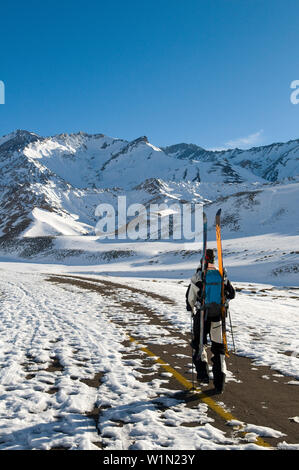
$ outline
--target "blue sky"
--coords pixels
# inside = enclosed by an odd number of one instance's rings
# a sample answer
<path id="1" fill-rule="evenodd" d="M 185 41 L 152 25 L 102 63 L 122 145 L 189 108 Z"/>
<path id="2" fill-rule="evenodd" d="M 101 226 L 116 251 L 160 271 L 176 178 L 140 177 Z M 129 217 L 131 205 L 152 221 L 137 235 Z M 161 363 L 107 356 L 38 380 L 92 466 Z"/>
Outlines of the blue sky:
<path id="1" fill-rule="evenodd" d="M 30 130 L 45 135 L 67 132 L 105 133 L 110 136 L 131 139 L 146 135 L 153 144 L 160 146 L 183 142 L 191 142 L 207 148 L 248 147 L 299 138 L 299 106 L 291 103 L 291 82 L 299 79 L 299 2 L 295 0 L 166 0 L 55 1 L 30 1 L 1 4 L 0 15 L 0 78 L 5 84 L 5 104 L 0 106 L 0 136 L 18 128 Z"/>

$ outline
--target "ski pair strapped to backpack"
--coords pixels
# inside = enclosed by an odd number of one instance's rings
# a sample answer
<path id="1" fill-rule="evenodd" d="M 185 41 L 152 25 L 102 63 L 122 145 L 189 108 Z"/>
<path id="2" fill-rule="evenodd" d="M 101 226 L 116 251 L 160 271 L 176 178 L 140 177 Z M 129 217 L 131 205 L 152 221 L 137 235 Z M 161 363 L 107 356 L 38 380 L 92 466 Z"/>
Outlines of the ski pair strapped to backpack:
<path id="1" fill-rule="evenodd" d="M 201 359 L 201 357 L 203 350 L 204 325 L 205 313 L 205 287 L 206 283 L 205 283 L 207 267 L 208 263 L 206 261 L 207 239 L 207 216 L 203 211 L 203 247 L 201 264 L 202 282 L 202 298 L 200 310 L 200 333 L 199 350 L 198 355 Z"/>
<path id="2" fill-rule="evenodd" d="M 207 216 L 203 211 L 203 243 L 202 266 L 202 301 L 200 311 L 200 333 L 199 356 L 201 356 L 203 349 L 203 338 L 205 314 L 207 304 L 206 299 L 210 302 L 220 303 L 222 330 L 222 337 L 225 355 L 229 357 L 226 333 L 226 313 L 224 291 L 224 275 L 222 251 L 221 232 L 221 209 L 219 209 L 216 215 L 216 228 L 217 250 L 219 269 L 221 280 L 221 295 L 217 294 L 213 288 L 214 284 L 216 287 L 218 283 L 216 272 L 211 271 L 211 277 L 216 279 L 212 279 L 207 283 L 207 270 L 208 264 L 206 259 L 207 241 Z"/>
<path id="3" fill-rule="evenodd" d="M 224 348 L 225 356 L 229 357 L 227 341 L 226 332 L 226 309 L 225 305 L 224 286 L 224 276 L 223 261 L 222 252 L 221 229 L 221 209 L 218 209 L 216 216 L 216 231 L 217 249 L 218 259 L 219 271 L 222 278 L 221 295 L 221 310 L 222 332 L 222 336 Z"/>

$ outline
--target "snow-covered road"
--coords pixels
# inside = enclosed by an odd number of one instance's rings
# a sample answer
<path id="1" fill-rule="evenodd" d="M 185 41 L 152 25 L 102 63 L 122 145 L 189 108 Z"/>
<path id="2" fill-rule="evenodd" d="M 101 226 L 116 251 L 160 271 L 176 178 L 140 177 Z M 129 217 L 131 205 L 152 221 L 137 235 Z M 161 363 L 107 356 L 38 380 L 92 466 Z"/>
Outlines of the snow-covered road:
<path id="1" fill-rule="evenodd" d="M 87 292 L 83 295 L 74 290 L 63 290 L 50 283 L 46 283 L 38 274 L 22 274 L 10 276 L 6 275 L 1 280 L 2 299 L 1 304 L 1 325 L 0 344 L 1 366 L 0 386 L 1 394 L 0 406 L 1 418 L 1 448 L 37 448 L 64 447 L 93 448 L 92 442 L 98 440 L 94 423 L 83 415 L 92 409 L 97 398 L 97 390 L 82 383 L 80 379 L 89 378 L 108 364 L 115 362 L 119 352 L 122 335 L 113 324 L 105 321 L 105 306 L 95 294 Z M 47 371 L 55 359 L 59 361 L 62 370 Z M 53 387 L 57 388 L 57 393 L 48 393 Z"/>
<path id="2" fill-rule="evenodd" d="M 257 436 L 281 437 L 280 446 L 287 447 L 288 438 L 277 430 L 258 427 L 251 424 L 250 439 L 243 439 L 218 429 L 209 414 L 207 404 L 200 402 L 192 408 L 177 396 L 177 390 L 172 390 L 166 371 L 150 381 L 144 380 L 143 356 L 135 343 L 128 343 L 128 334 L 141 338 L 151 338 L 152 344 L 173 345 L 183 341 L 158 322 L 152 324 L 146 314 L 146 309 L 151 310 L 174 327 L 180 334 L 189 333 L 190 318 L 184 309 L 185 281 L 175 280 L 112 278 L 121 285 L 118 290 L 103 277 L 100 290 L 84 289 L 71 283 L 49 282 L 49 275 L 27 270 L 0 270 L 0 449 L 142 449 L 253 449 L 258 447 L 255 441 Z M 298 305 L 298 292 L 263 286 L 239 284 L 240 292 L 231 305 L 236 341 L 239 354 L 249 357 L 258 365 L 266 365 L 289 376 L 289 383 L 296 383 L 299 377 L 298 338 L 294 333 L 299 328 Z M 160 366 L 153 361 L 148 362 L 146 374 L 156 373 Z M 98 413 L 97 426 L 92 416 L 96 409 Z M 95 377 L 100 377 L 100 383 L 90 385 Z M 189 348 L 186 352 L 186 363 L 190 365 Z M 91 280 L 101 281 L 101 276 L 90 276 Z M 146 308 L 136 312 L 136 304 Z M 191 427 L 183 424 L 195 422 L 199 424 Z M 230 374 L 227 381 L 237 381 Z M 135 310 L 129 306 L 135 301 Z"/>

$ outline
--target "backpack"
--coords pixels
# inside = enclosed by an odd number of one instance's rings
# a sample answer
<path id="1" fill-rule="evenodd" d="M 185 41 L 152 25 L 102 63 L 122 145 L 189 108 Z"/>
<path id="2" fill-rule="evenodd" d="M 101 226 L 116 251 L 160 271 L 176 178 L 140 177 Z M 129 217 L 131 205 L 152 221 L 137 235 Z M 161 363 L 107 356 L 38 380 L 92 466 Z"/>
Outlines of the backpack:
<path id="1" fill-rule="evenodd" d="M 221 314 L 222 294 L 221 296 L 222 286 L 222 277 L 220 272 L 216 269 L 206 271 L 205 286 L 205 300 L 204 298 L 206 314 L 209 319 L 214 319 L 219 318 Z"/>

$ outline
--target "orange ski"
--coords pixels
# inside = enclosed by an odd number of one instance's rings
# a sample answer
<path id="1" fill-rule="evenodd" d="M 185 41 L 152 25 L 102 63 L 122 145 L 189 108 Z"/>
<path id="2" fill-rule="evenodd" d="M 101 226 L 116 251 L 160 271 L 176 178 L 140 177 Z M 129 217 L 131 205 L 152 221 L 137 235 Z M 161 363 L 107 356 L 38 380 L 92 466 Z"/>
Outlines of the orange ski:
<path id="1" fill-rule="evenodd" d="M 222 337 L 224 346 L 224 350 L 226 357 L 230 357 L 229 356 L 226 333 L 226 311 L 225 307 L 224 286 L 224 278 L 223 261 L 222 254 L 221 231 L 221 221 L 220 217 L 221 213 L 221 209 L 219 209 L 216 215 L 216 233 L 217 247 L 218 257 L 219 271 L 221 275 L 222 279 L 222 285 L 221 294 L 222 300 L 221 309 L 222 331 Z"/>

